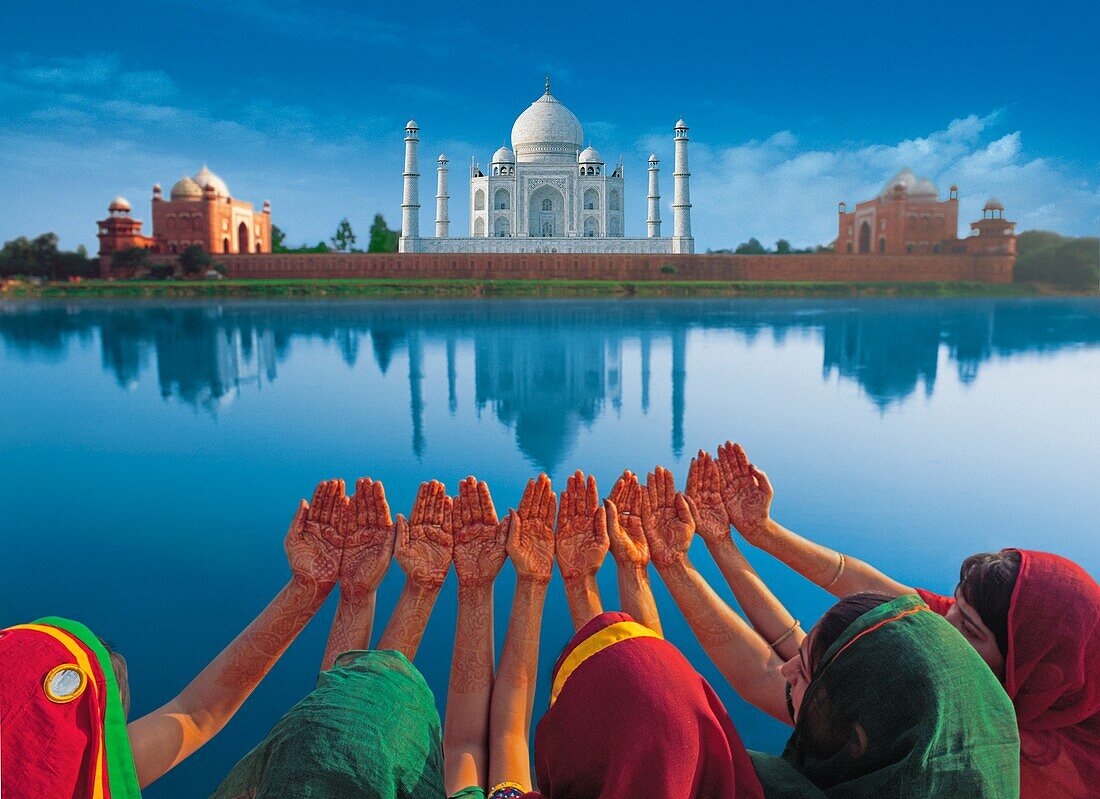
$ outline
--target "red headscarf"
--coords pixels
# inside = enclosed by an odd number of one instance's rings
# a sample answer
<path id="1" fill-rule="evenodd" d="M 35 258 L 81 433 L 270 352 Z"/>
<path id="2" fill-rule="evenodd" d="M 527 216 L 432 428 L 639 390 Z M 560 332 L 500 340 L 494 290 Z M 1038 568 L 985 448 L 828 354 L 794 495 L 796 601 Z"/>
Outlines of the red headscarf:
<path id="1" fill-rule="evenodd" d="M 624 613 L 603 613 L 580 629 L 555 664 L 550 708 L 536 727 L 535 764 L 540 792 L 551 799 L 634 799 L 645 796 L 679 799 L 694 797 L 722 797 L 726 799 L 762 799 L 763 792 L 749 757 L 723 705 L 709 686 L 674 646 Z"/>
<path id="2" fill-rule="evenodd" d="M 1044 799 L 1055 796 L 1073 799 L 1095 796 L 1100 784 L 1100 586 L 1080 566 L 1058 555 L 1018 549 L 1022 561 L 1008 613 L 1008 650 L 1006 656 L 1004 686 L 1015 707 L 1021 740 L 1021 796 L 1025 799 Z M 954 601 L 923 591 L 918 592 L 936 612 L 946 613 Z"/>

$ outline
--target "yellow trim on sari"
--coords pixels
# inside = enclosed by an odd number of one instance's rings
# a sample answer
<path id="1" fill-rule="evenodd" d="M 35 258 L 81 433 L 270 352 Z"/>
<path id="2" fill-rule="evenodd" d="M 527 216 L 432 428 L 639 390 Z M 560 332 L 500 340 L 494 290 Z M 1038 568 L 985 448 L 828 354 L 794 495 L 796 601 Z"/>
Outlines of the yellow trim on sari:
<path id="1" fill-rule="evenodd" d="M 645 626 L 633 621 L 620 621 L 603 628 L 579 644 L 566 658 L 554 678 L 549 704 L 553 705 L 569 677 L 586 660 L 613 645 L 626 640 L 645 637 L 661 639 L 662 636 Z"/>

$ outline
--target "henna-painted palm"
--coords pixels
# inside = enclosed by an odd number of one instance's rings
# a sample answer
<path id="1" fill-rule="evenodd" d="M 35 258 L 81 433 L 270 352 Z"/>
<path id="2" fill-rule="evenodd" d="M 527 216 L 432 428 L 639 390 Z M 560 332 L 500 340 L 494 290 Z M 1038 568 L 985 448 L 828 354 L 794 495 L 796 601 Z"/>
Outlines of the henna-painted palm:
<path id="1" fill-rule="evenodd" d="M 683 560 L 688 550 L 695 528 L 688 504 L 682 494 L 676 491 L 672 473 L 659 466 L 648 475 L 646 489 L 648 493 L 651 512 L 644 520 L 644 529 L 654 565 L 658 568 L 670 566 Z"/>
<path id="2" fill-rule="evenodd" d="M 357 481 L 354 495 L 346 507 L 343 517 L 343 550 L 339 576 L 342 594 L 348 596 L 377 589 L 388 569 L 394 552 L 395 530 L 382 483 L 374 481 L 370 478 L 363 478 Z"/>
<path id="3" fill-rule="evenodd" d="M 605 505 L 611 554 L 619 564 L 631 564 L 643 567 L 650 563 L 650 553 L 643 526 L 643 519 L 651 513 L 648 492 L 640 484 L 635 474 L 627 469 L 615 483 Z"/>
<path id="4" fill-rule="evenodd" d="M 401 513 L 396 518 L 396 535 L 395 550 L 396 558 L 411 583 L 426 587 L 437 588 L 442 585 L 450 569 L 453 557 L 454 540 L 452 530 L 452 499 L 448 496 L 442 483 L 434 480 L 421 484 L 408 521 Z"/>
<path id="5" fill-rule="evenodd" d="M 707 451 L 700 450 L 696 458 L 692 459 L 688 473 L 685 495 L 691 501 L 688 506 L 692 509 L 697 533 L 706 541 L 711 544 L 719 543 L 730 538 L 730 525 L 721 490 L 722 486 L 718 465 Z"/>
<path id="6" fill-rule="evenodd" d="M 518 576 L 547 584 L 551 578 L 555 547 L 554 524 L 557 499 L 549 478 L 541 473 L 538 478 L 529 480 L 520 502 L 518 511 L 511 511 L 506 522 L 509 526 L 507 542 L 507 553 L 513 562 Z"/>
<path id="7" fill-rule="evenodd" d="M 348 502 L 343 480 L 328 480 L 317 484 L 311 503 L 302 500 L 288 530 L 284 543 L 284 547 L 291 569 L 295 576 L 317 586 L 321 591 L 330 591 L 338 579 L 343 540 L 340 521 Z"/>
<path id="8" fill-rule="evenodd" d="M 728 441 L 719 448 L 718 460 L 722 497 L 730 523 L 751 543 L 757 543 L 766 532 L 773 495 L 772 487 L 766 475 L 750 463 L 742 447 Z"/>
<path id="9" fill-rule="evenodd" d="M 486 483 L 477 481 L 472 477 L 468 477 L 460 483 L 459 496 L 453 499 L 454 535 L 454 563 L 460 586 L 491 584 L 501 569 L 507 556 L 506 543 L 509 525 L 507 519 L 503 524 L 499 521 Z"/>
<path id="10" fill-rule="evenodd" d="M 569 580 L 586 575 L 595 575 L 609 550 L 609 541 L 605 513 L 600 504 L 595 478 L 590 475 L 586 479 L 584 474 L 579 470 L 568 478 L 567 486 L 560 498 L 557 523 L 556 552 L 559 569 L 564 579 Z"/>

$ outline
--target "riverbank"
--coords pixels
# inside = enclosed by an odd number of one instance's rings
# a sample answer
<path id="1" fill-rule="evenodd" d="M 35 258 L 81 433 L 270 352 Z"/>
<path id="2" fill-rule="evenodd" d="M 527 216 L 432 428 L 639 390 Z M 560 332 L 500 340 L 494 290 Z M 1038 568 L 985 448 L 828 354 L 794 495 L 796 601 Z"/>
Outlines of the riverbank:
<path id="1" fill-rule="evenodd" d="M 532 280 L 342 279 L 256 280 L 89 281 L 36 284 L 20 282 L 6 284 L 0 298 L 262 298 L 457 297 L 804 297 L 953 297 L 1065 295 L 1059 291 L 1036 284 L 995 284 L 975 282 L 842 282 L 756 281 L 600 281 Z"/>

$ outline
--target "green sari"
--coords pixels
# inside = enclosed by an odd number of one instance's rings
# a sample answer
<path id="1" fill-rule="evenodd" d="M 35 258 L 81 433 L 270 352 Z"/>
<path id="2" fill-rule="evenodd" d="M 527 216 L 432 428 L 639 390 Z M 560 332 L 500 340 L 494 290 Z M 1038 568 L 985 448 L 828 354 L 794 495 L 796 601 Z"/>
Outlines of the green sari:
<path id="1" fill-rule="evenodd" d="M 781 757 L 752 753 L 754 764 L 768 799 L 800 799 L 823 796 L 832 799 L 897 799 L 1018 797 L 1019 793 L 1019 739 L 1013 706 L 992 672 L 957 630 L 913 595 L 905 595 L 864 614 L 826 651 L 804 698 L 794 732 Z"/>
<path id="2" fill-rule="evenodd" d="M 265 740 L 238 763 L 213 795 L 213 799 L 273 799 L 277 797 L 314 797 L 322 799 L 418 799 L 444 797 L 441 726 L 431 690 L 415 667 L 401 653 L 390 651 L 355 651 L 341 654 L 333 668 L 320 674 L 316 688 L 277 722 Z"/>

